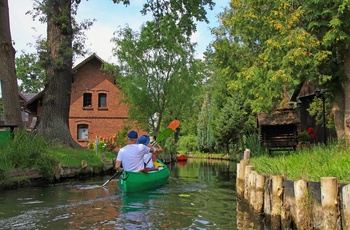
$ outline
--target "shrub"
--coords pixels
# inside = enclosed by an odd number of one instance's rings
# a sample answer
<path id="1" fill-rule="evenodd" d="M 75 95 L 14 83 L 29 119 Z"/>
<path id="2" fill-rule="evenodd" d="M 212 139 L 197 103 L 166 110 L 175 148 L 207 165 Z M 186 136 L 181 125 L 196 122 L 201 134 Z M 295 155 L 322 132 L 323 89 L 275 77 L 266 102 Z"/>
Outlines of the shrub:
<path id="1" fill-rule="evenodd" d="M 198 149 L 197 142 L 197 137 L 193 135 L 189 135 L 187 136 L 181 136 L 179 139 L 178 144 L 179 150 L 183 150 L 190 151 L 190 152 L 194 151 Z"/>

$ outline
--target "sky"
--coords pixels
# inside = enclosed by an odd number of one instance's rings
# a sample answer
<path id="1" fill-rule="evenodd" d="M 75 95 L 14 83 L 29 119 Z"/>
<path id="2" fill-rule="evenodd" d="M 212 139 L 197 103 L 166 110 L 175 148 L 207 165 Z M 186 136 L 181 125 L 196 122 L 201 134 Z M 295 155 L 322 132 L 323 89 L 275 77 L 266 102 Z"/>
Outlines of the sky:
<path id="1" fill-rule="evenodd" d="M 121 4 L 115 4 L 110 0 L 82 0 L 79 6 L 77 18 L 78 23 L 84 19 L 96 19 L 90 30 L 85 32 L 87 37 L 86 46 L 90 53 L 95 53 L 105 61 L 113 63 L 112 49 L 113 45 L 110 41 L 113 36 L 113 32 L 127 25 L 135 31 L 139 31 L 142 24 L 147 20 L 151 20 L 151 16 L 142 16 L 140 11 L 145 0 L 131 0 L 131 5 L 127 7 Z M 38 36 L 46 37 L 46 25 L 32 19 L 31 15 L 25 13 L 32 9 L 33 1 L 27 0 L 9 0 L 10 27 L 12 39 L 14 43 L 14 47 L 16 51 L 16 57 L 20 56 L 22 50 L 28 53 L 34 52 L 34 48 L 27 44 L 34 44 Z M 197 42 L 196 55 L 198 58 L 202 58 L 204 52 L 209 44 L 214 39 L 210 32 L 210 28 L 216 27 L 218 24 L 217 14 L 223 11 L 223 7 L 228 7 L 230 0 L 217 0 L 213 11 L 208 10 L 207 16 L 210 22 L 209 24 L 202 22 L 198 22 L 198 30 L 191 38 L 192 42 Z M 84 58 L 76 59 L 75 65 L 80 63 Z"/>

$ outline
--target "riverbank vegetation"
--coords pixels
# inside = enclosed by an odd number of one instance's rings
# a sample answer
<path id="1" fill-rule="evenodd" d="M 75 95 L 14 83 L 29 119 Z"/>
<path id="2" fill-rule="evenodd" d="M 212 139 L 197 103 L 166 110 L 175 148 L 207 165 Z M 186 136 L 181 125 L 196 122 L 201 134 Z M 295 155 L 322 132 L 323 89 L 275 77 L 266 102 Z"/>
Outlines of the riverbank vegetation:
<path id="1" fill-rule="evenodd" d="M 61 145 L 54 141 L 48 141 L 44 138 L 38 135 L 33 135 L 24 131 L 20 131 L 15 133 L 13 140 L 8 142 L 0 147 L 0 186 L 6 179 L 6 173 L 13 170 L 32 169 L 39 169 L 46 179 L 52 179 L 54 174 L 54 170 L 56 166 L 71 166 L 82 167 L 82 161 L 86 162 L 88 166 L 97 167 L 103 167 L 102 157 L 103 155 L 104 160 L 108 162 L 115 158 L 115 152 L 107 151 L 99 152 L 96 154 L 96 150 L 74 149 Z"/>
<path id="2" fill-rule="evenodd" d="M 286 152 L 287 151 L 276 152 L 272 152 L 271 157 L 267 152 L 263 150 L 259 152 L 252 152 L 252 156 L 249 161 L 254 165 L 254 170 L 260 173 L 270 175 L 282 175 L 288 180 L 294 180 L 302 178 L 308 181 L 312 181 L 319 182 L 321 177 L 337 177 L 340 183 L 350 183 L 350 171 L 348 170 L 350 167 L 350 150 L 346 148 L 344 143 L 338 142 L 333 142 L 327 146 L 323 145 L 314 145 L 309 149 Z"/>

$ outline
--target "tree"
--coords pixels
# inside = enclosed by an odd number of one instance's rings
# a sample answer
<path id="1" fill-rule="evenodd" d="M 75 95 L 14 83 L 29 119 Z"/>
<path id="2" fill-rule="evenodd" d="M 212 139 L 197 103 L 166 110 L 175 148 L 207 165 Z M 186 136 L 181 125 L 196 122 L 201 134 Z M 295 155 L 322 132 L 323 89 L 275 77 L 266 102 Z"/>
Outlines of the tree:
<path id="1" fill-rule="evenodd" d="M 72 67 L 73 53 L 72 45 L 73 37 L 72 18 L 71 9 L 72 11 L 71 1 L 46 0 L 42 6 L 41 4 L 42 9 L 45 13 L 47 21 L 47 56 L 45 61 L 47 82 L 45 86 L 45 93 L 43 97 L 43 114 L 38 129 L 38 134 L 40 134 L 51 140 L 57 140 L 63 144 L 75 147 L 79 146 L 71 137 L 68 125 L 71 88 L 71 84 L 73 79 Z"/>
<path id="2" fill-rule="evenodd" d="M 22 53 L 19 58 L 16 58 L 16 66 L 17 78 L 22 82 L 19 87 L 20 91 L 20 92 L 29 93 L 37 93 L 43 90 L 46 77 L 45 72 L 45 70 L 42 63 L 40 63 L 40 60 L 37 54 L 34 53 L 30 54 L 22 52 Z"/>
<path id="3" fill-rule="evenodd" d="M 131 119 L 137 120 L 141 125 L 148 121 L 150 126 L 149 129 L 151 133 L 158 134 L 163 120 L 165 124 L 169 123 L 173 119 L 181 119 L 191 106 L 193 94 L 200 85 L 203 77 L 198 67 L 199 62 L 194 59 L 194 50 L 193 45 L 188 40 L 186 36 L 182 35 L 182 31 L 170 18 L 166 18 L 158 22 L 154 21 L 148 22 L 141 29 L 140 34 L 127 27 L 119 30 L 113 40 L 116 44 L 114 54 L 118 60 L 118 70 L 121 76 L 117 79 L 118 83 L 121 87 L 126 103 L 133 105 L 129 111 Z"/>
<path id="4" fill-rule="evenodd" d="M 36 2 L 38 6 L 34 7 L 44 13 L 40 20 L 47 23 L 47 57 L 45 60 L 47 82 L 45 86 L 45 94 L 43 100 L 43 116 L 38 128 L 38 133 L 43 135 L 47 138 L 53 140 L 57 140 L 64 144 L 72 146 L 79 146 L 73 140 L 70 134 L 68 126 L 70 95 L 72 76 L 73 42 L 74 34 L 78 33 L 72 25 L 76 22 L 72 16 L 76 12 L 76 8 L 80 1 L 43 0 Z M 156 19 L 163 17 L 164 14 L 171 15 L 174 20 L 183 30 L 189 37 L 196 28 L 193 19 L 202 20 L 206 20 L 206 13 L 204 6 L 209 4 L 210 8 L 214 5 L 211 0 L 183 2 L 154 1 L 150 0 L 145 3 L 143 13 L 152 12 Z M 113 2 L 120 3 L 129 4 L 130 0 L 113 0 Z"/>
<path id="5" fill-rule="evenodd" d="M 333 109 L 338 138 L 344 138 L 350 142 L 350 129 L 348 123 L 349 112 L 346 108 L 350 102 L 348 94 L 349 90 L 350 67 L 349 34 L 349 3 L 345 1 L 289 1 L 285 0 L 271 1 L 236 0 L 231 2 L 231 8 L 226 10 L 221 16 L 222 25 L 214 31 L 218 38 L 214 45 L 216 52 L 216 62 L 225 68 L 225 74 L 231 80 L 227 83 L 231 90 L 239 92 L 246 97 L 254 112 L 270 110 L 284 106 L 286 95 L 291 95 L 296 86 L 307 80 L 313 81 L 321 87 L 329 89 L 330 95 L 329 99 L 333 102 Z"/>
<path id="6" fill-rule="evenodd" d="M 199 113 L 198 117 L 197 128 L 197 140 L 200 151 L 209 152 L 211 152 L 214 148 L 214 143 L 215 145 L 214 139 L 212 133 L 212 127 L 211 123 L 213 122 L 212 108 L 213 108 L 212 104 L 212 100 L 209 92 L 207 92 L 204 97 L 204 98 L 201 110 Z"/>
<path id="7" fill-rule="evenodd" d="M 1 0 L 0 3 L 0 68 L 0 77 L 1 83 L 2 101 L 4 109 L 5 124 L 12 125 L 17 125 L 19 129 L 24 127 L 22 120 L 19 100 L 17 80 L 15 70 L 15 50 L 12 44 L 11 34 L 10 30 L 9 19 L 8 0 Z"/>

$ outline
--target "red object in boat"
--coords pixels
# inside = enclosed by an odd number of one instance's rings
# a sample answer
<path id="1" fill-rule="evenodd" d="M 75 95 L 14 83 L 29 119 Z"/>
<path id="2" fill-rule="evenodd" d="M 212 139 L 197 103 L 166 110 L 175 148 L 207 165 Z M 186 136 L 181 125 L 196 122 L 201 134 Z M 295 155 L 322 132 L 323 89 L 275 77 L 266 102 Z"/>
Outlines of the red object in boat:
<path id="1" fill-rule="evenodd" d="M 187 157 L 183 154 L 181 154 L 177 156 L 178 161 L 187 161 Z"/>

